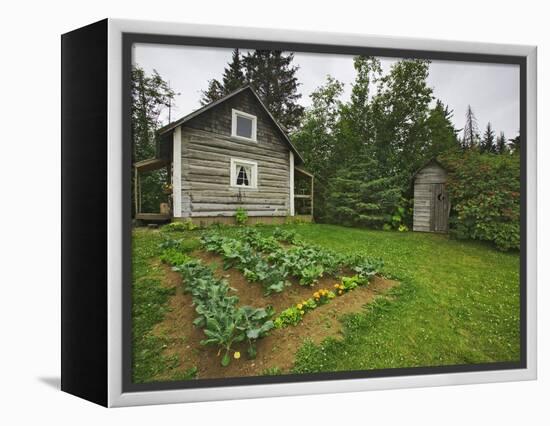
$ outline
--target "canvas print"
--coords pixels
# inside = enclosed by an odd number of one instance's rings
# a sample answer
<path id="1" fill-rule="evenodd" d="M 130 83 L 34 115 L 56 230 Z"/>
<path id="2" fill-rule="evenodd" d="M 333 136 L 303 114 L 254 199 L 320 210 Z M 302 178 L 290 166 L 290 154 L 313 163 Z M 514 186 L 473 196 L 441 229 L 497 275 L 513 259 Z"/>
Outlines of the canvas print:
<path id="1" fill-rule="evenodd" d="M 156 383 L 256 377 L 281 377 L 317 373 L 376 371 L 422 367 L 488 365 L 520 361 L 520 66 L 515 64 L 322 53 L 137 43 L 132 46 L 131 94 L 132 188 L 131 366 L 133 383 Z"/>

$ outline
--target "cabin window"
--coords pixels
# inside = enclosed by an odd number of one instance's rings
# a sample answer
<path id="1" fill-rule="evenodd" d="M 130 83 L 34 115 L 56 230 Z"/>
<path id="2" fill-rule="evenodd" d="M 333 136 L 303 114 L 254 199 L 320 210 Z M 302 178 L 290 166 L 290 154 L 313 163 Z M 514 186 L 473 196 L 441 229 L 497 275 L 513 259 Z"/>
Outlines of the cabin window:
<path id="1" fill-rule="evenodd" d="M 231 158 L 231 171 L 230 175 L 231 181 L 231 186 L 241 188 L 250 188 L 255 189 L 257 186 L 257 163 L 253 161 L 247 160 L 237 159 Z"/>
<path id="2" fill-rule="evenodd" d="M 232 111 L 232 137 L 234 137 L 245 140 L 256 141 L 257 117 L 253 115 L 234 109 Z"/>

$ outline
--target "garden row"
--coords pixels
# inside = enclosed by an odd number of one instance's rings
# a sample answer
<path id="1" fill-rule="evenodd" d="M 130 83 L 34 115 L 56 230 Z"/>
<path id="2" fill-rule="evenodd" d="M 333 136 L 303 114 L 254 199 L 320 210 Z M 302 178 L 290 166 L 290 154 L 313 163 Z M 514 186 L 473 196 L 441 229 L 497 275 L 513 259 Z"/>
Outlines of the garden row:
<path id="1" fill-rule="evenodd" d="M 272 308 L 256 308 L 249 306 L 238 306 L 239 301 L 238 297 L 229 294 L 230 288 L 226 280 L 216 278 L 211 268 L 205 266 L 198 260 L 194 260 L 178 249 L 179 242 L 175 240 L 167 240 L 163 245 L 164 250 L 161 259 L 173 266 L 173 270 L 181 274 L 185 284 L 185 291 L 191 294 L 197 317 L 192 323 L 196 326 L 202 328 L 206 338 L 200 342 L 204 345 L 217 345 L 223 353 L 221 364 L 226 367 L 231 361 L 231 352 L 237 360 L 240 356 L 240 352 L 233 350 L 232 346 L 236 343 L 246 341 L 248 345 L 247 353 L 250 359 L 256 357 L 256 341 L 267 334 L 274 327 L 274 323 L 271 319 L 274 313 Z"/>
<path id="2" fill-rule="evenodd" d="M 358 275 L 350 277 L 342 277 L 341 282 L 334 285 L 334 290 L 321 289 L 313 293 L 312 297 L 296 304 L 282 311 L 274 320 L 274 326 L 277 328 L 284 328 L 290 325 L 295 326 L 301 321 L 306 313 L 315 309 L 320 306 L 328 303 L 337 296 L 341 296 L 350 291 L 360 286 L 368 284 L 370 278 Z"/>
<path id="3" fill-rule="evenodd" d="M 298 279 L 300 285 L 312 286 L 324 275 L 335 276 L 345 268 L 348 268 L 360 276 L 367 279 L 378 272 L 382 266 L 382 260 L 361 256 L 343 256 L 317 246 L 307 244 L 299 240 L 294 233 L 276 228 L 271 236 L 265 236 L 257 230 L 251 227 L 241 231 L 237 237 L 229 237 L 216 232 L 206 233 L 202 238 L 203 247 L 207 250 L 220 254 L 224 260 L 224 270 L 233 267 L 241 271 L 248 281 L 262 283 L 266 295 L 276 292 L 281 292 L 288 284 L 287 277 L 292 276 Z M 289 242 L 295 245 L 288 248 L 282 247 L 281 242 Z"/>

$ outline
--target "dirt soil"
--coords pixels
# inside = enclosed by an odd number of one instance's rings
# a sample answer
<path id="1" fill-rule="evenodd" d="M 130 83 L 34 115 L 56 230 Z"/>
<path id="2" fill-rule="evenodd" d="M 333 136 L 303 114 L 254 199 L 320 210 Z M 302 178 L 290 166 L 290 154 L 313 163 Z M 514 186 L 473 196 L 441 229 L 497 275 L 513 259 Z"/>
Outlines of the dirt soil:
<path id="1" fill-rule="evenodd" d="M 165 316 L 164 320 L 156 325 L 152 332 L 157 335 L 169 338 L 170 342 L 163 353 L 168 356 L 176 355 L 179 360 L 179 366 L 166 377 L 158 376 L 155 380 L 166 380 L 176 373 L 182 374 L 191 367 L 198 367 L 197 377 L 202 379 L 253 376 L 265 374 L 265 369 L 276 368 L 287 374 L 292 368 L 296 353 L 306 339 L 319 343 L 328 337 L 337 338 L 341 336 L 342 325 L 339 319 L 343 314 L 357 312 L 376 297 L 384 294 L 399 282 L 375 276 L 367 286 L 358 288 L 334 299 L 329 303 L 307 313 L 299 325 L 278 329 L 273 329 L 270 334 L 257 342 L 257 357 L 253 361 L 246 358 L 246 343 L 233 347 L 241 352 L 241 359 L 233 359 L 228 367 L 221 367 L 221 357 L 216 347 L 200 345 L 200 341 L 205 338 L 202 329 L 193 326 L 192 322 L 196 316 L 190 295 L 183 292 L 182 277 L 166 265 L 162 265 L 165 271 L 163 285 L 176 288 L 176 293 L 169 301 L 169 311 Z M 196 251 L 193 256 L 202 259 L 205 264 L 216 264 L 216 275 L 227 279 L 239 298 L 240 304 L 258 307 L 273 306 L 277 314 L 290 306 L 308 298 L 317 290 L 322 288 L 331 289 L 339 281 L 335 278 L 325 277 L 312 287 L 301 286 L 295 281 L 281 293 L 264 296 L 261 284 L 248 282 L 237 269 L 222 270 L 223 260 L 218 254 L 200 251 Z"/>

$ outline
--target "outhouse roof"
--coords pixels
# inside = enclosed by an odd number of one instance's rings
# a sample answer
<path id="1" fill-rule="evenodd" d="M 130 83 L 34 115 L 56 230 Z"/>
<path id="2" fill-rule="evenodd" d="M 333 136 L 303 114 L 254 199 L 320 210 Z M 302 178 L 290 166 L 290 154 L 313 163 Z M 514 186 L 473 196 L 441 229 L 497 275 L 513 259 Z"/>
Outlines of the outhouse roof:
<path id="1" fill-rule="evenodd" d="M 433 157 L 425 163 L 419 168 L 416 171 L 413 175 L 412 178 L 412 180 L 414 180 L 418 174 L 420 172 L 425 168 L 433 164 L 435 164 L 442 168 L 443 170 L 447 171 L 447 169 L 434 157 Z"/>

